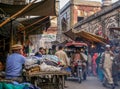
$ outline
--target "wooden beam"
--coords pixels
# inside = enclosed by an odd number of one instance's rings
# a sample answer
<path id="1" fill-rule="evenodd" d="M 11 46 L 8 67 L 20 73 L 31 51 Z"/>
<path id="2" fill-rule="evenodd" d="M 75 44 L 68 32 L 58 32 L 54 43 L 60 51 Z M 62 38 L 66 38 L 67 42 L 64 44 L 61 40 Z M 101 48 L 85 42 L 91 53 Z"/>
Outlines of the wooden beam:
<path id="1" fill-rule="evenodd" d="M 11 21 L 11 19 L 15 18 L 23 12 L 28 8 L 35 2 L 38 0 L 34 0 L 34 1 L 25 6 L 25 7 L 10 17 L 8 18 L 0 24 L 0 28 L 1 27 L 10 21 Z"/>
<path id="2" fill-rule="evenodd" d="M 38 20 L 38 21 L 35 22 L 27 26 L 21 30 L 21 31 L 25 30 L 30 27 L 40 22 L 49 17 L 50 16 L 47 16 L 43 18 Z"/>

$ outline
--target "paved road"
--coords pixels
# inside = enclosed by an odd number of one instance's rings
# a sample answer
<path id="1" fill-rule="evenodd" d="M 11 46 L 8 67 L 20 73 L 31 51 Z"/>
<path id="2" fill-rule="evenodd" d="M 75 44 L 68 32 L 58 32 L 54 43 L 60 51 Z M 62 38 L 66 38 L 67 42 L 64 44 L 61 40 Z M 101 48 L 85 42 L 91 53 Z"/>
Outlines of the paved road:
<path id="1" fill-rule="evenodd" d="M 103 87 L 101 82 L 95 77 L 88 77 L 87 80 L 83 81 L 80 85 L 78 82 L 74 81 L 66 81 L 66 85 L 69 87 L 64 89 L 110 89 L 108 88 Z M 120 87 L 116 87 L 115 89 L 120 89 Z"/>

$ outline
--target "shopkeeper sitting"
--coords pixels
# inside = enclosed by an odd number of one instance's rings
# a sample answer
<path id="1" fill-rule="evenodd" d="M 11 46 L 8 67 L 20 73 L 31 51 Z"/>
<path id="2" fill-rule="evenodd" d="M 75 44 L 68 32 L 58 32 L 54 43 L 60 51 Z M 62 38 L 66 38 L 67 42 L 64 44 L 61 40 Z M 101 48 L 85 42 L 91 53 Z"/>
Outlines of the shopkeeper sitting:
<path id="1" fill-rule="evenodd" d="M 12 80 L 17 79 L 21 79 L 22 77 L 22 73 L 23 65 L 25 62 L 25 57 L 21 54 L 23 54 L 23 49 L 22 45 L 18 44 L 16 44 L 12 46 L 12 54 L 7 57 L 6 64 L 6 79 L 14 79 Z"/>

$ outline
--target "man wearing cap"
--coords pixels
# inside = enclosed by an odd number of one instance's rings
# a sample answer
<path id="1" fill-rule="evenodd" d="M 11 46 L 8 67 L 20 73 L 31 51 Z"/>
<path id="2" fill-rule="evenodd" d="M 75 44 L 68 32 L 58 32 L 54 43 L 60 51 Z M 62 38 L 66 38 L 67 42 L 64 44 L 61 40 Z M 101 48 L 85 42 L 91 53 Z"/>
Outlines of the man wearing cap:
<path id="1" fill-rule="evenodd" d="M 112 66 L 113 62 L 114 54 L 111 50 L 111 49 L 110 45 L 106 45 L 106 49 L 104 54 L 103 55 L 103 61 L 104 59 L 103 63 L 103 67 L 105 78 L 106 78 L 108 83 L 111 85 L 112 89 L 114 89 L 115 88 L 112 75 Z M 102 84 L 107 85 L 105 83 Z"/>
<path id="2" fill-rule="evenodd" d="M 22 45 L 18 44 L 16 44 L 12 46 L 12 54 L 7 57 L 6 64 L 6 78 L 9 79 L 21 79 L 22 73 L 22 69 L 23 65 L 25 62 L 25 57 L 21 54 L 23 54 L 23 50 Z"/>

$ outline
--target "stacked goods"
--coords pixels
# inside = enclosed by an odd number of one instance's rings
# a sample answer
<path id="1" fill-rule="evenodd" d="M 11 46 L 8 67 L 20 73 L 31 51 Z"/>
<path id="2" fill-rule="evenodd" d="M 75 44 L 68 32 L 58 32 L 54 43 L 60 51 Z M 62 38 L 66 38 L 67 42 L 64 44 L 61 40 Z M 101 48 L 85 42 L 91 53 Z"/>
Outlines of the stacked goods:
<path id="1" fill-rule="evenodd" d="M 26 73 L 31 74 L 29 73 L 34 73 L 42 71 L 43 72 L 44 71 L 45 72 L 49 72 L 47 71 L 52 72 L 53 70 L 53 72 L 57 71 L 61 71 L 62 67 L 60 64 L 62 64 L 61 60 L 56 56 L 54 55 L 43 55 L 42 57 L 38 58 L 34 56 L 28 57 L 25 63 L 25 67 Z"/>
<path id="2" fill-rule="evenodd" d="M 31 73 L 40 72 L 40 68 L 39 65 L 40 63 L 38 59 L 35 59 L 35 57 L 30 57 L 32 58 L 27 58 L 26 62 L 25 63 L 25 67 L 26 73 L 30 74 Z"/>
<path id="3" fill-rule="evenodd" d="M 53 55 L 46 55 L 45 54 L 44 59 L 43 61 L 48 65 L 57 66 L 62 63 L 61 62 L 61 61 L 57 56 Z"/>
<path id="4" fill-rule="evenodd" d="M 61 67 L 51 66 L 53 65 L 47 65 L 47 64 L 43 62 L 40 66 L 41 71 L 47 72 L 50 71 L 48 72 L 52 71 L 54 72 L 57 71 L 61 71 Z"/>
<path id="5" fill-rule="evenodd" d="M 40 72 L 40 67 L 39 66 L 36 66 L 32 67 L 30 69 L 26 70 L 26 73 L 29 74 L 33 73 Z"/>

